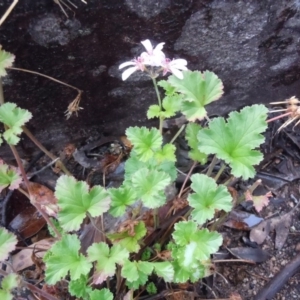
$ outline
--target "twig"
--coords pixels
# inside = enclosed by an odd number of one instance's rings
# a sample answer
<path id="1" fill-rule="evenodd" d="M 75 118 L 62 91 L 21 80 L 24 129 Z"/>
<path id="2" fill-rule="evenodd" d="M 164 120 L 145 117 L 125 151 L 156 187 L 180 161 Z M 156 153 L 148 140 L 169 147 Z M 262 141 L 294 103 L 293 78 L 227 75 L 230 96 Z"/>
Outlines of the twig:
<path id="1" fill-rule="evenodd" d="M 18 0 L 14 0 L 13 2 L 6 11 L 0 20 L 0 27 L 2 24 L 6 19 L 11 12 L 14 8 L 18 2 Z"/>

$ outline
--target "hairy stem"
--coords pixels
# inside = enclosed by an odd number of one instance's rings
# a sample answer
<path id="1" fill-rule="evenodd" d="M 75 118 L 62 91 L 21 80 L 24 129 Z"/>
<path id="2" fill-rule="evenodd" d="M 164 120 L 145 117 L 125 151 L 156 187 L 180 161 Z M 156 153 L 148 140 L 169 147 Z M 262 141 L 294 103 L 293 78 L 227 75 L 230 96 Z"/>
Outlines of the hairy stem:
<path id="1" fill-rule="evenodd" d="M 152 78 L 151 76 L 155 90 L 157 96 L 158 102 L 160 109 L 161 111 L 162 109 L 162 103 L 160 95 L 157 84 L 156 80 L 153 76 Z M 161 117 L 159 119 L 159 130 L 162 135 L 163 123 L 164 119 L 165 118 Z"/>

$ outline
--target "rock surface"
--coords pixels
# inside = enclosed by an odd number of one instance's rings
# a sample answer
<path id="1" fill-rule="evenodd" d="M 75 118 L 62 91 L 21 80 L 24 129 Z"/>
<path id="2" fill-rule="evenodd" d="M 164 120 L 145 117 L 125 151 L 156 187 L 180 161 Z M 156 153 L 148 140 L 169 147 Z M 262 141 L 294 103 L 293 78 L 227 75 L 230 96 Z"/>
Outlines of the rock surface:
<path id="1" fill-rule="evenodd" d="M 142 51 L 141 41 L 148 38 L 155 44 L 164 41 L 167 55 L 171 58 L 181 57 L 187 59 L 189 69 L 210 70 L 216 73 L 224 83 L 225 93 L 222 99 L 212 104 L 208 112 L 221 115 L 237 108 L 254 103 L 265 103 L 282 100 L 293 95 L 300 96 L 299 84 L 300 70 L 299 60 L 300 26 L 300 12 L 296 1 L 267 0 L 263 1 L 210 0 L 140 1 L 128 1 L 90 0 L 86 6 L 80 0 L 72 0 L 79 8 L 73 12 L 69 11 L 70 20 L 65 16 L 54 2 L 49 0 L 32 1 L 26 0 L 20 2 L 0 29 L 1 43 L 4 49 L 16 55 L 15 66 L 41 72 L 82 89 L 84 93 L 80 105 L 84 109 L 80 111 L 78 118 L 74 117 L 67 121 L 64 116 L 64 112 L 71 101 L 76 97 L 76 93 L 70 89 L 40 77 L 13 71 L 4 80 L 6 101 L 11 101 L 31 111 L 34 115 L 28 127 L 49 147 L 78 138 L 108 134 L 122 134 L 129 125 L 149 125 L 146 116 L 147 107 L 155 101 L 152 84 L 144 74 L 135 74 L 123 83 L 121 79 L 121 72 L 118 68 L 119 64 L 131 59 Z M 12 1 L 4 0 L 0 4 L 1 16 Z M 23 152 L 30 152 L 33 147 L 25 139 L 23 143 Z"/>

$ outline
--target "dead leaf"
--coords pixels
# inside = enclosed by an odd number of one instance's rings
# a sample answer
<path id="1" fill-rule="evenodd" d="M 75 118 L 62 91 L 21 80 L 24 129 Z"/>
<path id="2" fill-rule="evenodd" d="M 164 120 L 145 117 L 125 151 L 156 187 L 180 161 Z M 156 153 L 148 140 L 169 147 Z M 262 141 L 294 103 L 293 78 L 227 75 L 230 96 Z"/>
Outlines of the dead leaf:
<path id="1" fill-rule="evenodd" d="M 20 212 L 14 219 L 10 222 L 9 227 L 12 231 L 19 233 L 22 238 L 25 239 L 29 238 L 37 233 L 45 226 L 46 222 L 37 209 L 33 206 L 29 206 L 29 207 Z"/>
<path id="2" fill-rule="evenodd" d="M 292 223 L 294 209 L 291 210 L 291 211 L 284 215 L 265 220 L 261 223 L 253 228 L 250 233 L 250 239 L 252 242 L 256 242 L 258 244 L 262 244 L 266 238 L 269 234 L 269 232 L 275 230 L 276 234 L 275 243 L 275 248 L 279 250 L 282 249 L 287 238 L 289 233 L 289 229 Z"/>
<path id="3" fill-rule="evenodd" d="M 232 255 L 233 254 L 235 257 L 250 261 L 252 261 L 255 263 L 260 263 L 264 262 L 270 258 L 270 254 L 267 252 L 259 248 L 241 247 L 237 247 L 228 249 Z"/>
<path id="4" fill-rule="evenodd" d="M 38 205 L 47 215 L 52 217 L 56 217 L 59 209 L 57 204 L 57 200 L 55 196 L 54 197 L 54 192 L 45 186 L 35 182 L 30 182 L 31 199 L 31 203 L 34 205 Z M 25 186 L 22 187 L 27 190 Z"/>
<path id="5" fill-rule="evenodd" d="M 246 201 L 253 201 L 253 205 L 255 208 L 257 212 L 259 212 L 261 211 L 263 207 L 267 206 L 269 203 L 269 198 L 273 197 L 272 192 L 268 192 L 264 195 L 256 196 L 252 195 L 250 191 L 248 189 L 245 193 L 245 197 Z"/>
<path id="6" fill-rule="evenodd" d="M 17 272 L 29 267 L 33 265 L 34 263 L 32 260 L 32 255 L 33 249 L 24 249 L 12 256 L 12 267 L 15 272 Z M 49 238 L 42 240 L 33 244 L 29 247 L 33 247 L 37 250 L 42 250 L 35 254 L 39 257 L 43 257 L 46 251 L 49 250 L 56 241 L 54 238 Z"/>
<path id="7" fill-rule="evenodd" d="M 234 211 L 231 211 L 223 225 L 234 229 L 241 230 L 249 231 L 250 229 L 263 221 L 264 219 L 253 214 L 247 212 L 236 210 L 232 210 Z"/>

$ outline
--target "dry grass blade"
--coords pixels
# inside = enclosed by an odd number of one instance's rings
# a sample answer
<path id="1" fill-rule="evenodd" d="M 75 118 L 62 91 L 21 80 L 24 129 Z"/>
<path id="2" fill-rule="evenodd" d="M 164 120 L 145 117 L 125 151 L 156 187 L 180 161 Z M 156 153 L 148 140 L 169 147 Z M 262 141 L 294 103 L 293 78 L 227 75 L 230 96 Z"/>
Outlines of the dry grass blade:
<path id="1" fill-rule="evenodd" d="M 78 91 L 78 95 L 76 97 L 69 105 L 66 111 L 65 110 L 65 115 L 67 120 L 71 117 L 74 112 L 78 118 L 78 111 L 84 108 L 80 107 L 79 108 L 79 104 L 81 99 L 82 91 Z"/>
<path id="2" fill-rule="evenodd" d="M 74 15 L 75 15 L 74 11 L 72 9 L 65 1 L 61 0 L 52 0 L 58 5 L 59 5 L 60 8 L 67 18 L 69 18 L 68 14 L 67 13 L 64 8 L 65 7 L 71 11 L 72 11 Z M 78 8 L 72 1 L 68 0 L 67 1 L 68 3 L 76 9 Z M 87 4 L 87 2 L 83 0 L 80 1 L 84 3 Z"/>
<path id="3" fill-rule="evenodd" d="M 18 2 L 18 0 L 14 0 L 13 2 L 6 11 L 0 20 L 0 26 L 1 26 L 3 22 L 4 22 L 11 12 Z"/>
<path id="4" fill-rule="evenodd" d="M 300 106 L 298 106 L 300 102 L 295 96 L 294 96 L 290 98 L 285 100 L 286 101 L 272 102 L 269 104 L 274 105 L 279 105 L 283 104 L 286 105 L 286 109 L 280 109 L 269 111 L 272 112 L 278 112 L 285 111 L 285 113 L 276 117 L 269 119 L 268 122 L 271 122 L 275 120 L 283 117 L 288 116 L 288 120 L 281 126 L 280 125 L 279 129 L 276 131 L 279 132 L 290 124 L 297 120 L 299 121 L 294 125 L 293 130 L 295 126 L 297 126 L 300 122 L 300 112 Z"/>

